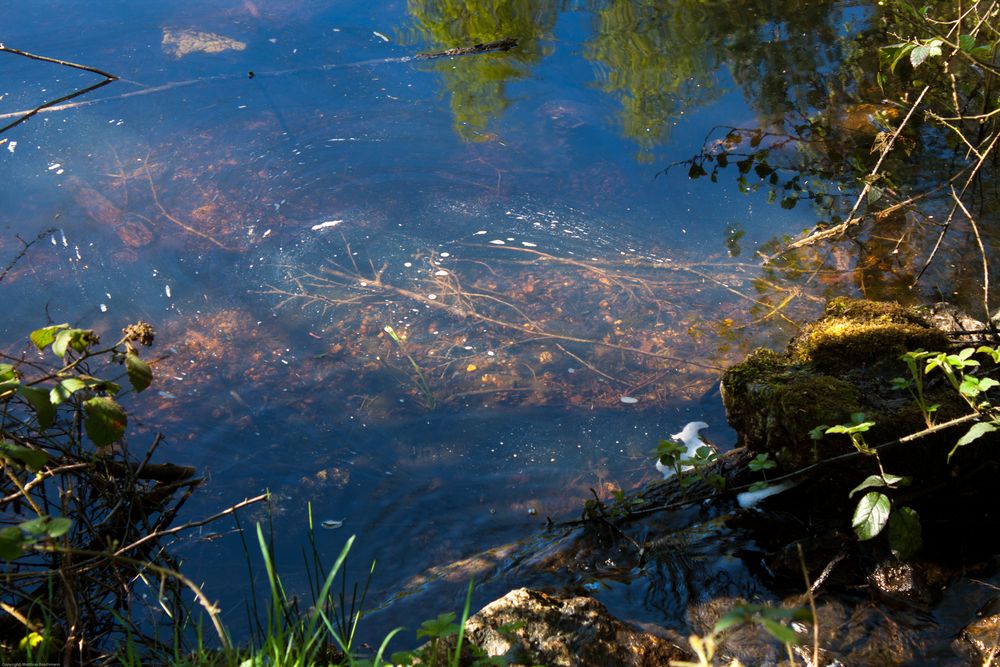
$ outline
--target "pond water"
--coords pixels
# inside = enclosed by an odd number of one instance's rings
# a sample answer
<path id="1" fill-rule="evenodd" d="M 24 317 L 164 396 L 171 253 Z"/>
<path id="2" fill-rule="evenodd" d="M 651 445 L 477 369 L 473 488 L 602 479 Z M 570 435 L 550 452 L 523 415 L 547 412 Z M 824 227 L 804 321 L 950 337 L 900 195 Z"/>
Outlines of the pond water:
<path id="1" fill-rule="evenodd" d="M 430 568 L 535 534 L 547 520 L 575 517 L 593 491 L 605 498 L 657 478 L 650 450 L 690 420 L 704 420 L 715 443 L 732 446 L 717 390 L 719 370 L 758 343 L 786 341 L 792 319 L 819 311 L 822 296 L 855 291 L 851 278 L 790 285 L 760 268 L 756 252 L 770 240 L 814 225 L 815 211 L 767 204 L 767 191 L 741 193 L 733 178 L 689 180 L 687 161 L 725 127 L 761 127 L 776 110 L 747 93 L 776 83 L 752 80 L 727 31 L 737 16 L 775 33 L 760 43 L 786 44 L 798 27 L 776 23 L 745 3 L 683 4 L 658 10 L 643 2 L 561 3 L 462 3 L 215 0 L 182 7 L 174 3 L 68 3 L 53 0 L 25 4 L 5 20 L 6 45 L 111 71 L 120 80 L 34 117 L 2 134 L 3 258 L 13 260 L 26 240 L 40 238 L 3 279 L 3 339 L 16 348 L 34 326 L 65 320 L 111 334 L 140 318 L 158 328 L 156 384 L 128 401 L 132 447 L 141 450 L 157 431 L 167 436 L 156 457 L 205 470 L 210 480 L 185 507 L 185 518 L 197 518 L 269 489 L 274 534 L 291 589 L 305 586 L 299 571 L 310 502 L 315 519 L 343 522 L 339 529 L 318 531 L 319 547 L 331 561 L 349 534 L 358 535 L 349 570 L 357 580 L 377 561 L 369 603 L 379 606 L 365 639 L 458 606 L 464 582 L 413 585 Z M 176 545 L 189 575 L 222 603 L 226 620 L 239 636 L 246 590 L 242 545 L 226 523 Z M 0 52 L 0 112 L 6 118 L 101 79 L 91 74 Z M 503 36 L 519 38 L 511 51 L 435 59 L 412 57 Z M 794 21 L 838 26 L 854 12 L 816 5 Z M 787 89 L 803 85 L 790 62 Z M 245 515 L 245 524 L 267 518 L 261 509 Z"/>

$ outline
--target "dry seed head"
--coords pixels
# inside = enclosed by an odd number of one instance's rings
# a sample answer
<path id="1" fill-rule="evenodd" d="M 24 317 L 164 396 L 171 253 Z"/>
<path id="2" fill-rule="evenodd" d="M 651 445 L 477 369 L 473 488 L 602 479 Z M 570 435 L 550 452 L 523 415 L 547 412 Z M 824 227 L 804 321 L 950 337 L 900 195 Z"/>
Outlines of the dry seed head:
<path id="1" fill-rule="evenodd" d="M 149 346 L 153 343 L 155 334 L 153 327 L 149 324 L 142 321 L 139 321 L 134 324 L 128 326 L 123 329 L 123 335 L 127 341 L 137 341 L 142 345 Z"/>

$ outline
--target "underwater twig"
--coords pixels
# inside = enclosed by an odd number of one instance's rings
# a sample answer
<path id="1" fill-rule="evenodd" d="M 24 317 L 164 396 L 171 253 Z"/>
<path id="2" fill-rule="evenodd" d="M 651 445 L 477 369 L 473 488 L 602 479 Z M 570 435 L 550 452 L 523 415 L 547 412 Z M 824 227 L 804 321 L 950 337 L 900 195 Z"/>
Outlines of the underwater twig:
<path id="1" fill-rule="evenodd" d="M 385 283 L 375 287 L 424 304 L 429 307 L 446 311 L 463 318 L 470 317 L 477 320 L 537 337 L 598 346 L 651 358 L 714 370 L 721 370 L 720 366 L 704 363 L 689 358 L 685 359 L 674 356 L 601 340 L 596 340 L 556 333 L 502 320 L 475 312 L 471 313 L 436 299 L 432 300 L 411 290 Z M 340 301 L 330 299 L 321 295 L 309 293 L 295 294 L 272 287 L 267 293 L 276 294 L 287 297 L 286 301 L 301 299 L 315 303 L 329 303 L 333 305 L 340 305 Z M 324 267 L 323 271 L 349 283 L 357 279 L 334 266 Z M 323 278 L 309 274 L 302 275 L 318 280 Z"/>
<path id="2" fill-rule="evenodd" d="M 152 175 L 148 167 L 148 154 L 147 157 L 143 162 L 143 166 L 150 188 L 153 199 L 155 204 L 165 218 L 177 225 L 186 231 L 207 240 L 221 249 L 227 251 L 232 252 L 237 250 L 224 244 L 212 236 L 194 228 L 188 225 L 171 215 L 163 206 L 159 200 L 157 190 L 152 178 Z"/>
<path id="3" fill-rule="evenodd" d="M 593 372 L 611 381 L 619 383 L 628 387 L 629 384 L 604 372 L 594 366 L 585 360 L 566 349 L 563 345 L 557 343 L 556 347 L 569 356 L 585 366 Z"/>
<path id="4" fill-rule="evenodd" d="M 31 246 L 40 241 L 52 235 L 58 230 L 53 227 L 40 231 L 35 238 L 27 242 L 21 239 L 20 235 L 16 235 L 16 239 L 20 240 L 23 246 L 16 256 L 0 271 L 0 282 L 2 282 L 6 276 L 14 267 L 27 253 Z"/>

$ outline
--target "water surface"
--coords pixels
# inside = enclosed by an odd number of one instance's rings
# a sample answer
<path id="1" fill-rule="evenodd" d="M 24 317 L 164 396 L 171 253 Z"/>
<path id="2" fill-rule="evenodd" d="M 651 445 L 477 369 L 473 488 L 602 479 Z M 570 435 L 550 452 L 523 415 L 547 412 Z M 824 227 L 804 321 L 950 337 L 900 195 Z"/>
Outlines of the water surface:
<path id="1" fill-rule="evenodd" d="M 650 453 L 659 439 L 695 419 L 710 423 L 709 436 L 723 447 L 733 444 L 716 390 L 719 369 L 762 340 L 782 341 L 791 330 L 785 315 L 812 313 L 837 280 L 810 286 L 796 298 L 759 269 L 755 252 L 765 241 L 812 226 L 816 216 L 806 205 L 790 210 L 766 203 L 766 192 L 741 193 L 733 181 L 688 180 L 688 165 L 662 170 L 699 152 L 718 125 L 756 127 L 777 110 L 746 102 L 756 86 L 724 29 L 743 3 L 654 9 L 639 2 L 485 4 L 478 14 L 450 4 L 216 0 L 183 9 L 164 3 L 32 3 L 7 18 L 8 45 L 105 69 L 122 78 L 69 108 L 40 114 L 3 135 L 0 204 L 5 212 L 4 257 L 14 257 L 24 241 L 43 235 L 4 281 L 4 340 L 19 341 L 50 318 L 113 333 L 140 317 L 158 329 L 156 385 L 128 401 L 136 450 L 158 431 L 168 436 L 157 457 L 202 468 L 211 479 L 185 507 L 186 518 L 200 517 L 268 489 L 274 494 L 271 519 L 290 588 L 304 587 L 299 567 L 309 502 L 317 520 L 343 521 L 341 529 L 319 532 L 320 546 L 331 561 L 349 534 L 358 534 L 350 572 L 359 578 L 376 559 L 372 634 L 455 607 L 463 582 L 440 584 L 431 596 L 398 595 L 425 570 L 531 534 L 551 519 L 576 516 L 593 491 L 603 497 L 656 478 Z M 245 618 L 242 546 L 226 525 L 223 540 L 190 539 L 179 545 L 187 573 L 221 602 L 237 634 Z M 0 113 L 13 114 L 92 82 L 95 76 L 0 53 Z M 411 56 L 510 35 L 521 41 L 511 52 L 428 60 Z M 244 46 L 178 55 L 172 36 L 187 29 L 215 33 Z"/>

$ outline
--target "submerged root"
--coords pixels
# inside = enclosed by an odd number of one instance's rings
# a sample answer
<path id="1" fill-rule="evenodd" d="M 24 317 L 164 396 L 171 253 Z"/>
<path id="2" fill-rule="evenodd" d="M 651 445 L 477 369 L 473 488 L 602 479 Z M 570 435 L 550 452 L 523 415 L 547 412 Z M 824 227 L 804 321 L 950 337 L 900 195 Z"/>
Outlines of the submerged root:
<path id="1" fill-rule="evenodd" d="M 752 343 L 739 327 L 774 319 L 791 322 L 790 310 L 800 302 L 811 308 L 813 296 L 754 277 L 749 264 L 687 264 L 647 260 L 605 261 L 561 257 L 532 248 L 480 247 L 459 260 L 431 254 L 423 258 L 423 271 L 398 275 L 372 261 L 363 272 L 348 250 L 349 267 L 332 262 L 314 270 L 284 266 L 284 284 L 270 285 L 262 292 L 279 298 L 278 307 L 296 306 L 314 310 L 333 323 L 338 353 L 353 361 L 351 373 L 378 372 L 388 364 L 397 377 L 409 378 L 409 393 L 425 404 L 478 398 L 521 403 L 544 403 L 557 398 L 582 405 L 617 404 L 622 396 L 654 400 L 697 395 L 711 389 L 729 358 Z M 728 293 L 741 297 L 717 322 L 702 317 L 701 312 L 716 312 Z M 384 327 L 390 326 L 406 347 L 387 345 Z"/>

